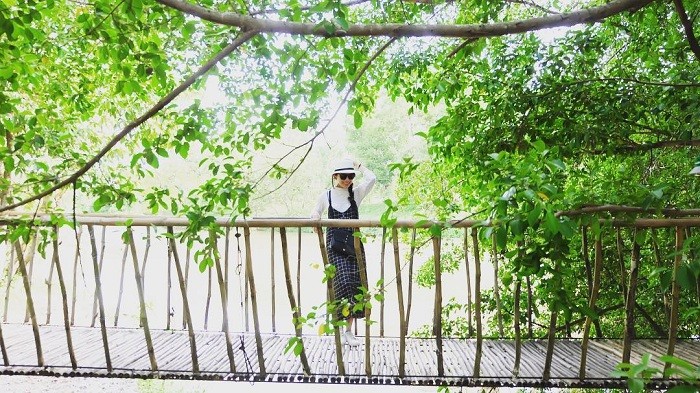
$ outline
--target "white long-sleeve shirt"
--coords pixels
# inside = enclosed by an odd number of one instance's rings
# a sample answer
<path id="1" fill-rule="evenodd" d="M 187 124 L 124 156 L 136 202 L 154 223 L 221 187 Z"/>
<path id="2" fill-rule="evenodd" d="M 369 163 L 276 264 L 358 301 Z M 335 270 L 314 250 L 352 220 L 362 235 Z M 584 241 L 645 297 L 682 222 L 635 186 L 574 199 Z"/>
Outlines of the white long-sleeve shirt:
<path id="1" fill-rule="evenodd" d="M 353 182 L 353 188 L 354 198 L 359 207 L 361 202 L 372 189 L 376 182 L 376 175 L 370 170 L 364 166 L 360 166 L 359 170 L 362 174 L 362 182 L 358 183 Z M 340 212 L 344 212 L 350 208 L 349 195 L 348 189 L 335 186 L 331 190 L 331 198 L 333 208 Z M 329 207 L 328 198 L 328 189 L 319 195 L 317 202 L 311 213 L 311 219 L 318 219 L 322 217 L 327 217 L 326 213 Z"/>

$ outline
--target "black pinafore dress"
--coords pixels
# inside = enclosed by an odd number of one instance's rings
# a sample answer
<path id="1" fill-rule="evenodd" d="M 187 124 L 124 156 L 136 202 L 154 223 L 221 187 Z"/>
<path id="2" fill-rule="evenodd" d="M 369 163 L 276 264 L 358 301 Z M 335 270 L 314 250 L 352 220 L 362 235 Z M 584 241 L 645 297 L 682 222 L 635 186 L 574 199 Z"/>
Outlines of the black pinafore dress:
<path id="1" fill-rule="evenodd" d="M 340 313 L 339 317 L 345 319 L 349 317 L 358 318 L 364 318 L 364 310 L 353 311 L 353 307 L 357 302 L 355 296 L 361 293 L 360 289 L 361 285 L 360 273 L 356 258 L 355 256 L 346 256 L 327 248 L 329 260 L 329 263 L 335 266 L 336 270 L 333 280 L 333 285 L 336 301 L 340 302 L 345 299 L 350 304 L 350 315 L 344 316 Z M 329 201 L 328 216 L 329 219 L 359 219 L 359 213 L 357 204 L 351 199 L 350 207 L 344 212 L 340 212 L 333 208 L 331 201 L 330 191 L 328 191 L 328 203 Z M 330 240 L 333 232 L 344 228 L 339 228 L 329 227 L 326 236 L 326 245 L 330 244 Z M 361 242 L 360 244 L 363 260 L 366 262 L 364 246 Z"/>

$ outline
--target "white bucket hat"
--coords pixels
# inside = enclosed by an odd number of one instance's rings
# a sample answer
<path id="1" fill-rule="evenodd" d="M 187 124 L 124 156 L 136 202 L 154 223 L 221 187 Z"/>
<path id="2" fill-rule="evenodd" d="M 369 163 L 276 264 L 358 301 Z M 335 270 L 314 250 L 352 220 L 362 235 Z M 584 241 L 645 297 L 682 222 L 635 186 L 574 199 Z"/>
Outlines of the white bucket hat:
<path id="1" fill-rule="evenodd" d="M 358 174 L 354 167 L 353 159 L 345 158 L 340 160 L 335 163 L 332 170 L 332 174 L 349 173 Z"/>

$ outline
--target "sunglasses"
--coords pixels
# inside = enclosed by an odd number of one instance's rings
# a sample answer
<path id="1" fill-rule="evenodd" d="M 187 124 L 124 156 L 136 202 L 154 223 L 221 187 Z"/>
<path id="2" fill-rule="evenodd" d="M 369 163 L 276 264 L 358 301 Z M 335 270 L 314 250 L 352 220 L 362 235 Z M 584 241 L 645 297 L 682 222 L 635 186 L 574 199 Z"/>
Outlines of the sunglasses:
<path id="1" fill-rule="evenodd" d="M 352 180 L 355 178 L 355 174 L 353 173 L 348 174 L 342 173 L 340 174 L 338 174 L 338 175 L 341 180 L 346 180 L 348 177 L 351 181 Z"/>

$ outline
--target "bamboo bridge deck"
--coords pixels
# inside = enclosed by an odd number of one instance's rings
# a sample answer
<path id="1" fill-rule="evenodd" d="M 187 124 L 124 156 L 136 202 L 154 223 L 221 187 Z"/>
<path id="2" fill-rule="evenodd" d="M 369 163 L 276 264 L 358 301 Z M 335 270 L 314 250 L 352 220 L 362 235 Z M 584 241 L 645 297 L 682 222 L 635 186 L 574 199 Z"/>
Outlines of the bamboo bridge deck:
<path id="1" fill-rule="evenodd" d="M 502 268 L 506 253 L 478 236 L 479 221 L 452 221 L 435 237 L 431 222 L 398 221 L 389 229 L 375 221 L 286 219 L 216 220 L 217 228 L 206 228 L 199 238 L 180 239 L 186 218 L 77 216 L 76 228 L 56 227 L 51 217 L 34 217 L 33 223 L 17 231 L 34 237 L 8 235 L 24 223 L 16 217 L 0 219 L 0 253 L 6 256 L 0 288 L 5 293 L 0 329 L 1 375 L 48 375 L 64 377 L 97 377 L 400 385 L 512 387 L 582 387 L 625 388 L 628 381 L 612 374 L 621 363 L 637 364 L 651 354 L 651 366 L 663 371 L 671 366 L 661 358 L 670 355 L 697 365 L 700 360 L 700 319 L 693 313 L 700 299 L 700 288 L 681 287 L 678 277 L 684 261 L 696 255 L 697 236 L 690 230 L 700 227 L 700 218 L 652 219 L 619 222 L 604 229 L 590 242 L 585 228 L 580 232 L 581 253 L 569 273 L 581 278 L 566 288 L 570 310 L 565 316 L 556 300 L 535 298 L 538 286 L 552 286 L 547 275 L 517 275 Z M 341 344 L 331 281 L 326 278 L 328 261 L 323 234 L 310 232 L 309 227 L 345 226 L 363 229 L 368 261 L 358 260 L 365 289 L 366 317 L 354 327 L 363 343 L 356 348 Z M 683 383 L 679 376 L 653 377 L 649 387 L 666 388 Z M 670 278 L 665 286 L 644 276 L 645 266 Z M 414 265 L 430 278 L 431 285 L 418 285 Z M 386 248 L 393 250 L 393 263 L 385 263 Z M 653 298 L 658 311 L 643 308 Z M 512 302 L 505 308 L 500 297 L 508 296 Z M 560 261 L 549 261 L 555 271 Z"/>
<path id="2" fill-rule="evenodd" d="M 612 379 L 610 373 L 622 357 L 622 340 L 593 340 L 589 348 L 585 380 L 579 378 L 581 340 L 565 339 L 556 341 L 550 378 L 546 382 L 542 378 L 548 340 L 529 340 L 523 343 L 521 364 L 518 374 L 514 373 L 515 345 L 513 340 L 485 340 L 480 376 L 474 377 L 475 339 L 447 339 L 443 341 L 444 375 L 439 375 L 436 354 L 437 348 L 434 339 L 407 338 L 405 377 L 399 377 L 398 360 L 399 338 L 371 338 L 372 375 L 368 377 L 364 365 L 364 344 L 356 347 L 342 346 L 346 373 L 342 377 L 335 362 L 335 344 L 332 336 L 309 335 L 303 337 L 313 374 L 305 375 L 299 356 L 284 351 L 290 336 L 284 334 L 264 335 L 262 341 L 265 363 L 265 374 L 261 374 L 256 353 L 255 335 L 248 333 L 233 333 L 236 372 L 230 372 L 224 333 L 204 330 L 196 333 L 199 372 L 193 372 L 189 349 L 190 344 L 186 331 L 151 330 L 158 370 L 152 370 L 142 329 L 110 328 L 107 332 L 111 354 L 112 371 L 107 373 L 100 329 L 87 327 L 71 329 L 77 365 L 74 369 L 69 359 L 64 326 L 41 326 L 44 367 L 36 366 L 36 351 L 31 326 L 23 324 L 3 324 L 2 329 L 10 365 L 0 366 L 0 373 L 7 375 L 48 375 L 52 376 L 187 379 L 249 381 L 419 385 L 482 386 L 528 386 L 547 387 L 568 386 L 591 387 L 625 387 L 625 381 Z M 634 340 L 632 357 L 638 362 L 643 353 L 651 353 L 655 359 L 665 353 L 666 348 L 663 339 Z M 697 357 L 700 352 L 700 341 L 684 340 L 676 346 L 676 353 L 687 358 Z M 664 367 L 658 362 L 655 367 Z"/>

